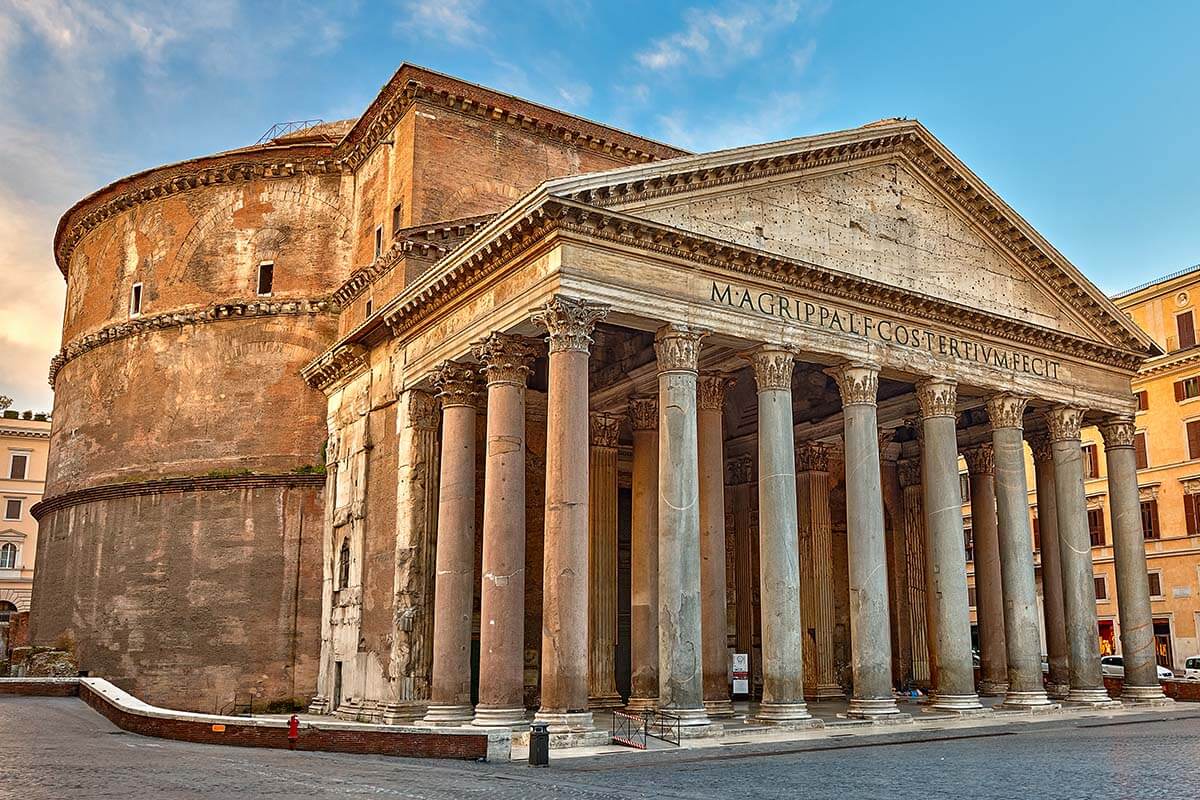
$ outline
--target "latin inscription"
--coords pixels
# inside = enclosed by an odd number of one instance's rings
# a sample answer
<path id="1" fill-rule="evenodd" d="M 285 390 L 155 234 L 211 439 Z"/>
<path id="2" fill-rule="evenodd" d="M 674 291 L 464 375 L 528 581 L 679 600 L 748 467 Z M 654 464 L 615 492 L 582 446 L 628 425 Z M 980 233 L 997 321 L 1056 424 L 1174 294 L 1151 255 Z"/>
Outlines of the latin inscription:
<path id="1" fill-rule="evenodd" d="M 1058 362 L 1044 357 L 982 343 L 969 338 L 939 333 L 918 326 L 832 307 L 771 291 L 758 291 L 712 282 L 711 301 L 731 307 L 783 320 L 926 352 L 955 360 L 976 363 L 1057 380 Z"/>

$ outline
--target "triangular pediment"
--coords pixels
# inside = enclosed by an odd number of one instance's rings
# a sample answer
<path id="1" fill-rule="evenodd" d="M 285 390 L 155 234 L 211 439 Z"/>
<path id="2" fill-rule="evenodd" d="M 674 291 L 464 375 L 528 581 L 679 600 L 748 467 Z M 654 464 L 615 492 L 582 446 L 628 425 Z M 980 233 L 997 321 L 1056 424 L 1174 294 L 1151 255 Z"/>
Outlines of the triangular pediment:
<path id="1" fill-rule="evenodd" d="M 902 289 L 918 296 L 939 300 L 1143 355 L 1156 353 L 1159 348 L 1098 289 L 917 122 L 895 120 L 837 133 L 695 156 L 552 182 L 543 188 L 548 194 L 589 204 L 733 245 Z"/>

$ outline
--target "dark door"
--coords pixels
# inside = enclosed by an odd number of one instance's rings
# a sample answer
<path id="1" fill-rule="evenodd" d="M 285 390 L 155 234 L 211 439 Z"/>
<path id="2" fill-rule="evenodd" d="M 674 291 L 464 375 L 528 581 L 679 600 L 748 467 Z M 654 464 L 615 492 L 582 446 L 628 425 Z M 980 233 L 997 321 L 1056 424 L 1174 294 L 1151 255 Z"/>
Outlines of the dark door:
<path id="1" fill-rule="evenodd" d="M 1155 618 L 1153 622 L 1156 662 L 1167 669 L 1173 669 L 1173 654 L 1170 620 L 1166 618 Z"/>

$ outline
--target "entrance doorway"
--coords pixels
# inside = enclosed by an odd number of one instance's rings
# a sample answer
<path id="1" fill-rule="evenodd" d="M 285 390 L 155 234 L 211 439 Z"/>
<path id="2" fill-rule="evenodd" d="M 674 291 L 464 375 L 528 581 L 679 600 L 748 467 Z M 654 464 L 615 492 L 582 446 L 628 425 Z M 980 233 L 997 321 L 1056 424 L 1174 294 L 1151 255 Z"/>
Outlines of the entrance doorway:
<path id="1" fill-rule="evenodd" d="M 1170 618 L 1154 618 L 1153 623 L 1155 646 L 1155 656 L 1158 664 L 1168 669 L 1174 669 L 1174 660 L 1170 622 Z"/>
<path id="2" fill-rule="evenodd" d="M 1101 655 L 1112 655 L 1116 652 L 1115 648 L 1116 642 L 1114 621 L 1110 620 L 1098 620 L 1099 651 Z"/>

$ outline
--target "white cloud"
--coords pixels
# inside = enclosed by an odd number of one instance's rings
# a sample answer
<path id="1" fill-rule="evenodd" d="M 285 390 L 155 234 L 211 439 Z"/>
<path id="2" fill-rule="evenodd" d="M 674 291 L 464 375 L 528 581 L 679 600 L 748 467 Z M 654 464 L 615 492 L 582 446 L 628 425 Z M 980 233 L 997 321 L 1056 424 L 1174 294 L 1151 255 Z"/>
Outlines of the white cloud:
<path id="1" fill-rule="evenodd" d="M 727 105 L 721 117 L 697 116 L 694 112 L 678 110 L 657 117 L 658 138 L 694 152 L 706 152 L 791 138 L 802 135 L 805 121 L 813 118 L 820 108 L 824 94 L 820 88 L 814 90 L 772 93 L 749 105 Z"/>
<path id="2" fill-rule="evenodd" d="M 792 65 L 795 70 L 794 77 L 798 77 L 804 73 L 812 62 L 816 49 L 816 40 L 810 40 L 802 47 L 792 52 L 791 57 Z"/>
<path id="3" fill-rule="evenodd" d="M 634 55 L 641 66 L 654 71 L 661 71 L 687 64 L 712 69 L 720 68 L 760 55 L 765 40 L 796 22 L 804 6 L 799 0 L 778 0 L 772 3 L 737 3 L 718 9 L 688 9 L 684 15 L 684 28 L 654 42 L 646 49 Z"/>
<path id="4" fill-rule="evenodd" d="M 412 32 L 424 37 L 438 37 L 454 43 L 463 44 L 468 43 L 483 33 L 484 29 L 479 20 L 481 4 L 478 0 L 406 0 L 403 5 L 407 15 L 397 26 L 403 29 L 410 26 L 416 30 Z"/>

